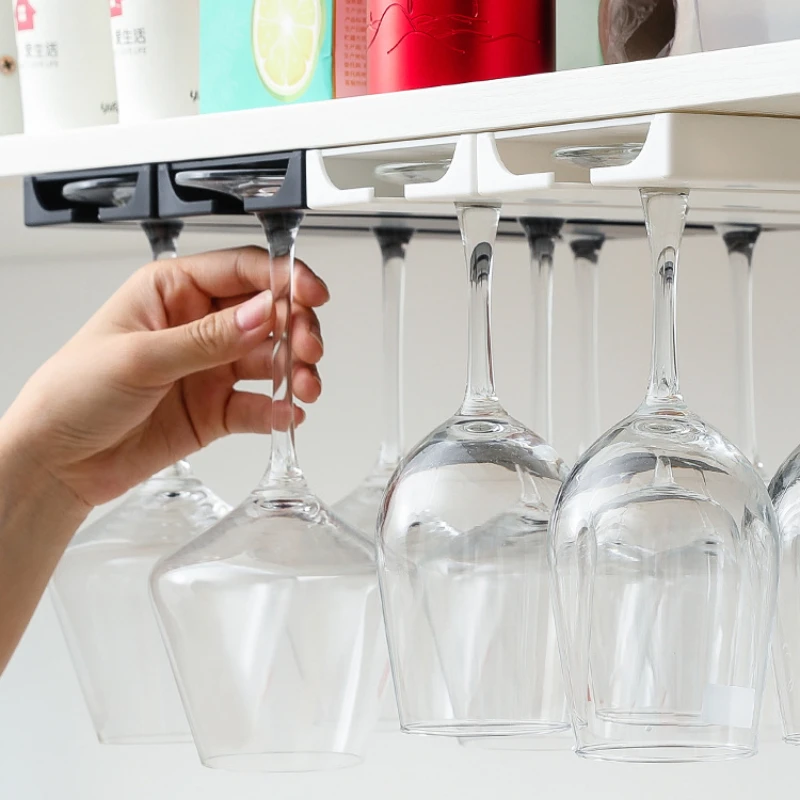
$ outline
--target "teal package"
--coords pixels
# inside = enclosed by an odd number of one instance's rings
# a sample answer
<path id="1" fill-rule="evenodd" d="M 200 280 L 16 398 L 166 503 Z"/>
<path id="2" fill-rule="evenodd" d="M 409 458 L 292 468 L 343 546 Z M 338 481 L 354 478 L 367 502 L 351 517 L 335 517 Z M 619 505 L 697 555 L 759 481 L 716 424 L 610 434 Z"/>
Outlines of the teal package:
<path id="1" fill-rule="evenodd" d="M 252 26 L 254 7 L 259 0 L 200 0 L 200 113 L 211 113 L 283 105 L 288 103 L 268 90 L 260 77 L 253 50 L 253 35 Z M 332 98 L 334 90 L 333 67 L 333 0 L 319 0 L 323 7 L 323 33 L 319 56 L 311 81 L 301 95 L 287 102 L 305 102 Z"/>

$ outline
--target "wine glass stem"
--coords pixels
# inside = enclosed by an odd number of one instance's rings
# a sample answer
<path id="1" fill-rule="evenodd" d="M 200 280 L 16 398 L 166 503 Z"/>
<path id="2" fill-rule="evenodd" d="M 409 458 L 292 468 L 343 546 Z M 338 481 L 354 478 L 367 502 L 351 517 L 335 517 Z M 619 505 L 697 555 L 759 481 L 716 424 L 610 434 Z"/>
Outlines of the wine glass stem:
<path id="1" fill-rule="evenodd" d="M 182 221 L 160 220 L 147 220 L 140 223 L 151 247 L 153 260 L 167 260 L 177 258 L 177 245 L 183 226 Z M 190 474 L 191 470 L 188 462 L 181 460 L 159 472 L 154 477 L 160 479 L 174 479 L 183 478 Z"/>
<path id="2" fill-rule="evenodd" d="M 752 262 L 754 248 L 760 233 L 758 226 L 723 230 L 722 235 L 728 251 L 731 272 L 734 303 L 737 371 L 737 385 L 736 400 L 742 451 L 759 471 L 763 468 L 758 455 L 755 414 L 754 366 L 753 339 L 753 295 Z"/>
<path id="3" fill-rule="evenodd" d="M 384 432 L 380 453 L 380 466 L 388 469 L 396 467 L 401 458 L 403 443 L 402 390 L 403 364 L 403 326 L 406 261 L 406 247 L 414 233 L 409 229 L 377 229 L 375 233 L 381 249 L 382 258 L 383 310 L 383 349 Z"/>
<path id="4" fill-rule="evenodd" d="M 469 305 L 468 376 L 466 393 L 461 413 L 467 415 L 478 415 L 501 410 L 494 386 L 491 333 L 491 294 L 494 251 L 500 211 L 499 206 L 458 204 L 457 208 L 469 279 Z"/>
<path id="5" fill-rule="evenodd" d="M 292 381 L 292 320 L 291 313 L 294 291 L 294 259 L 296 238 L 303 214 L 299 212 L 260 213 L 258 217 L 266 233 L 270 258 L 270 286 L 273 296 L 274 319 L 273 342 L 274 340 L 272 369 L 273 375 L 271 456 L 265 482 L 273 487 L 283 485 L 289 487 L 303 482 L 303 476 L 297 461 L 294 438 L 294 403 Z"/>
<path id="6" fill-rule="evenodd" d="M 154 260 L 164 260 L 177 258 L 177 242 L 183 227 L 183 223 L 179 221 L 149 220 L 141 222 L 141 226 L 147 237 L 150 244 Z"/>
<path id="7" fill-rule="evenodd" d="M 579 352 L 580 384 L 579 399 L 580 438 L 578 454 L 582 454 L 600 436 L 599 359 L 598 349 L 599 255 L 604 243 L 604 236 L 596 236 L 574 240 L 570 245 L 574 255 L 575 275 L 579 307 L 579 331 L 580 339 Z"/>
<path id="8" fill-rule="evenodd" d="M 667 405 L 682 404 L 677 367 L 676 332 L 676 296 L 678 259 L 688 206 L 688 192 L 665 190 L 642 190 L 641 194 L 654 267 L 654 298 L 652 366 L 646 401 L 649 405 Z"/>
<path id="9" fill-rule="evenodd" d="M 548 442 L 552 442 L 553 432 L 552 399 L 552 325 L 553 281 L 553 259 L 555 247 L 554 237 L 540 237 L 530 243 L 531 253 L 531 278 L 534 312 L 534 360 L 532 374 L 533 419 L 535 431 Z"/>

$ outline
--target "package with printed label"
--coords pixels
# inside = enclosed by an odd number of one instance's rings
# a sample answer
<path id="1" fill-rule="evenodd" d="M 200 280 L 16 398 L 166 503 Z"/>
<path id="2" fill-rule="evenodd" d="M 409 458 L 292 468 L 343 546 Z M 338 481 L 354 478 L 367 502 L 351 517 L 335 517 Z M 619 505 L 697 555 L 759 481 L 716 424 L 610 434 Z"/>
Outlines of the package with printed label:
<path id="1" fill-rule="evenodd" d="M 201 0 L 200 21 L 200 113 L 211 113 L 359 95 L 366 93 L 367 0 Z"/>

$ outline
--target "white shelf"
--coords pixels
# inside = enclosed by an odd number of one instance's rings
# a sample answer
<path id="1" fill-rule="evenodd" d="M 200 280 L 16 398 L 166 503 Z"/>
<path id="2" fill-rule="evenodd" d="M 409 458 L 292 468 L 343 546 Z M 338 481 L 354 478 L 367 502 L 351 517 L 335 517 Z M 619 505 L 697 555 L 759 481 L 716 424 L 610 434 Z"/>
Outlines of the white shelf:
<path id="1" fill-rule="evenodd" d="M 249 111 L 165 120 L 136 126 L 114 125 L 42 135 L 19 135 L 0 138 L 0 177 L 136 164 L 388 142 L 535 127 L 674 111 L 800 117 L 800 40 L 777 44 L 489 82 L 446 87 L 391 95 L 372 96 Z"/>

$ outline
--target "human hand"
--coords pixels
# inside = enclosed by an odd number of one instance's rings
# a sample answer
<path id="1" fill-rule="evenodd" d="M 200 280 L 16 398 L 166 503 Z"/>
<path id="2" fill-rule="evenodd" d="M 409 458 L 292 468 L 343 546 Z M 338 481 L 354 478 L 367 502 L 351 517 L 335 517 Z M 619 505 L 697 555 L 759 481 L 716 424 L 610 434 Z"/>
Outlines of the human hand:
<path id="1" fill-rule="evenodd" d="M 33 376 L 4 417 L 0 433 L 11 437 L 19 453 L 24 452 L 89 508 L 107 502 L 167 466 L 227 434 L 271 431 L 271 398 L 233 388 L 238 380 L 271 379 L 274 319 L 268 253 L 261 248 L 249 247 L 155 262 L 136 272 L 72 339 Z M 316 365 L 324 353 L 315 309 L 330 299 L 326 286 L 306 265 L 296 261 L 293 318 L 293 379 L 296 398 L 305 403 L 315 402 L 322 389 Z M 304 420 L 304 411 L 293 408 L 295 423 Z"/>

